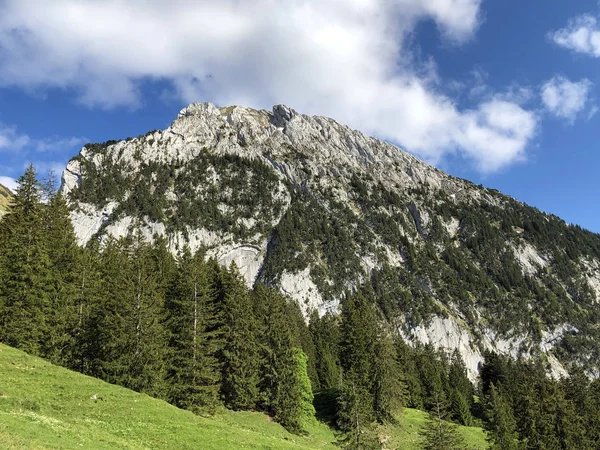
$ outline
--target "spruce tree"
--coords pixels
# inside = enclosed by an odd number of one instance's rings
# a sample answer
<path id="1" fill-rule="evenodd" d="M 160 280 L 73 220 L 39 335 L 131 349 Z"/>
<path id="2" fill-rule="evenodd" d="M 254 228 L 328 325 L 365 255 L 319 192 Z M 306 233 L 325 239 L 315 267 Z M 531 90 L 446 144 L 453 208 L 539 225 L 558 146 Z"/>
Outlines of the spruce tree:
<path id="1" fill-rule="evenodd" d="M 246 410 L 255 408 L 258 401 L 258 345 L 256 339 L 256 326 L 252 312 L 252 302 L 247 288 L 234 263 L 232 263 L 230 269 L 221 271 L 221 318 L 222 322 L 221 329 L 224 338 L 223 347 L 219 354 L 219 359 L 222 369 L 222 375 L 221 396 L 226 406 L 231 409 L 238 410 Z"/>
<path id="2" fill-rule="evenodd" d="M 321 318 L 316 311 L 311 314 L 309 328 L 315 347 L 315 363 L 318 381 L 315 390 L 328 390 L 339 387 L 341 372 L 339 358 L 339 321 L 337 317 L 328 312 Z"/>
<path id="3" fill-rule="evenodd" d="M 315 419 L 315 410 L 313 404 L 313 395 L 307 367 L 307 357 L 301 349 L 293 347 L 290 351 L 290 361 L 282 368 L 282 372 L 279 376 L 278 391 L 275 406 L 275 418 L 285 427 L 290 431 L 297 433 L 301 433 L 306 432 L 307 428 Z"/>
<path id="4" fill-rule="evenodd" d="M 213 413 L 220 402 L 219 395 L 221 377 L 219 364 L 216 355 L 220 345 L 220 335 L 217 326 L 216 294 L 211 287 L 207 267 L 200 252 L 193 256 L 187 247 L 178 261 L 176 275 L 169 293 L 167 305 L 169 316 L 168 323 L 171 334 L 170 341 L 171 354 L 169 368 L 169 401 L 177 406 L 198 413 L 206 412 Z"/>
<path id="5" fill-rule="evenodd" d="M 394 413 L 399 413 L 408 396 L 405 383 L 401 378 L 401 371 L 399 366 L 395 347 L 392 340 L 387 334 L 385 330 L 381 329 L 380 333 L 377 337 L 374 348 L 372 371 L 372 381 L 373 407 L 376 419 L 379 423 L 390 422 L 395 422 Z"/>
<path id="6" fill-rule="evenodd" d="M 492 383 L 490 385 L 488 397 L 486 401 L 486 414 L 487 418 L 486 427 L 489 433 L 489 438 L 492 450 L 520 450 L 520 444 L 516 424 L 511 405 Z"/>
<path id="7" fill-rule="evenodd" d="M 372 375 L 372 361 L 375 350 L 377 317 L 372 306 L 362 293 L 358 292 L 346 297 L 342 303 L 341 323 L 340 359 L 343 370 L 343 376 L 339 399 L 338 424 L 340 428 L 344 433 L 343 443 L 346 447 L 354 449 L 371 448 L 377 448 L 377 440 L 374 427 L 377 417 L 374 407 L 374 403 Z"/>
<path id="8" fill-rule="evenodd" d="M 555 398 L 556 404 L 555 425 L 554 432 L 559 442 L 561 449 L 567 449 L 576 448 L 580 450 L 589 450 L 593 448 L 592 443 L 587 438 L 582 418 L 577 413 L 573 402 L 565 397 L 564 392 L 559 385 L 556 385 L 557 389 Z"/>
<path id="9" fill-rule="evenodd" d="M 48 326 L 48 334 L 43 346 L 43 354 L 54 363 L 65 366 L 71 366 L 77 352 L 75 336 L 79 321 L 77 304 L 78 290 L 77 282 L 82 265 L 82 251 L 78 246 L 69 214 L 68 206 L 61 193 L 46 193 L 50 196 L 44 210 L 44 237 L 50 263 L 50 272 L 48 288 L 49 300 L 48 308 L 45 313 Z"/>
<path id="10" fill-rule="evenodd" d="M 355 450 L 363 450 L 380 449 L 381 445 L 378 438 L 374 424 L 375 418 L 372 405 L 372 396 L 368 389 L 356 381 L 361 378 L 351 370 L 344 373 L 344 378 L 338 400 L 339 405 L 338 418 L 338 425 L 343 433 L 340 444 L 344 448 Z"/>
<path id="11" fill-rule="evenodd" d="M 72 369 L 87 374 L 91 373 L 91 364 L 96 359 L 95 351 L 97 335 L 92 318 L 92 313 L 95 309 L 97 314 L 101 314 L 100 309 L 105 295 L 102 274 L 102 267 L 99 242 L 95 239 L 91 239 L 83 250 L 79 259 L 79 265 L 76 275 L 77 293 L 75 299 L 75 306 L 77 318 L 77 322 L 73 332 L 73 350 L 71 354 L 71 360 L 68 365 Z"/>
<path id="12" fill-rule="evenodd" d="M 452 354 L 448 377 L 450 389 L 450 396 L 452 415 L 452 419 L 461 424 L 467 426 L 473 426 L 473 418 L 471 412 L 471 408 L 473 396 L 473 387 L 468 377 L 466 367 L 459 352 L 456 348 Z"/>
<path id="13" fill-rule="evenodd" d="M 466 446 L 463 439 L 458 432 L 457 426 L 447 421 L 447 415 L 444 409 L 442 399 L 435 399 L 433 411 L 429 413 L 429 417 L 427 422 L 421 433 L 424 439 L 424 450 L 465 450 Z"/>
<path id="14" fill-rule="evenodd" d="M 286 301 L 278 292 L 266 287 L 261 283 L 257 283 L 252 293 L 253 303 L 253 313 L 256 319 L 256 335 L 259 353 L 258 354 L 260 364 L 259 376 L 260 380 L 259 384 L 260 396 L 259 404 L 272 415 L 276 415 L 277 405 L 281 381 L 281 377 L 286 369 L 292 364 L 292 356 L 293 338 L 286 312 Z"/>
<path id="15" fill-rule="evenodd" d="M 90 319 L 93 329 L 89 351 L 96 356 L 91 363 L 93 374 L 108 381 L 158 397 L 164 396 L 166 388 L 165 382 L 168 336 L 165 328 L 164 295 L 160 287 L 162 283 L 158 276 L 150 244 L 144 243 L 138 233 L 137 238 L 118 241 L 109 241 L 102 253 L 102 263 L 105 294 L 100 304 L 94 306 Z"/>
<path id="16" fill-rule="evenodd" d="M 47 250 L 43 226 L 44 214 L 41 199 L 41 187 L 34 168 L 31 164 L 18 180 L 18 187 L 7 214 L 0 223 L 0 267 L 3 267 L 4 275 L 0 288 L 0 341 L 35 355 L 41 355 L 49 331 L 47 315 L 51 307 L 49 291 L 51 262 Z"/>

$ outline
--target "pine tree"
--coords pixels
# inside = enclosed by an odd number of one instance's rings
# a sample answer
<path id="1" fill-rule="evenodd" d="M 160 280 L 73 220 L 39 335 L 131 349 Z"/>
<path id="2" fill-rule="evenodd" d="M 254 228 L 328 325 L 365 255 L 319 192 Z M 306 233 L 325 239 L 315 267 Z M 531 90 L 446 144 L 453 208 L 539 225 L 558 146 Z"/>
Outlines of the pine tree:
<path id="1" fill-rule="evenodd" d="M 593 448 L 591 443 L 587 438 L 582 418 L 576 412 L 574 403 L 565 397 L 563 390 L 557 384 L 556 398 L 556 406 L 555 425 L 554 432 L 560 444 L 560 449 L 567 449 L 576 448 L 580 450 L 589 450 Z"/>
<path id="2" fill-rule="evenodd" d="M 351 371 L 345 373 L 338 401 L 339 405 L 338 418 L 338 425 L 344 434 L 341 440 L 342 447 L 353 450 L 368 450 L 381 448 L 374 424 L 375 418 L 372 406 L 372 397 L 370 392 L 366 388 L 355 381 L 361 378 Z"/>
<path id="3" fill-rule="evenodd" d="M 89 335 L 92 339 L 89 350 L 95 357 L 91 364 L 93 374 L 110 382 L 158 397 L 164 396 L 168 337 L 164 325 L 164 297 L 160 287 L 162 283 L 158 278 L 151 246 L 143 242 L 139 234 L 133 242 L 124 239 L 119 242 L 108 242 L 102 254 L 102 263 L 105 295 L 101 303 L 95 306 L 89 316 L 94 331 Z"/>
<path id="4" fill-rule="evenodd" d="M 473 396 L 473 387 L 468 377 L 466 367 L 459 352 L 456 348 L 452 355 L 448 378 L 451 391 L 450 396 L 452 415 L 453 420 L 465 426 L 472 426 L 473 422 L 473 418 L 470 410 L 471 408 Z"/>
<path id="5" fill-rule="evenodd" d="M 259 351 L 260 365 L 259 377 L 260 405 L 272 415 L 276 415 L 277 403 L 283 371 L 292 364 L 292 356 L 293 338 L 286 312 L 285 299 L 277 292 L 259 283 L 255 287 L 252 293 L 253 303 L 253 312 L 256 319 L 256 334 Z"/>
<path id="6" fill-rule="evenodd" d="M 77 294 L 74 302 L 77 316 L 77 322 L 73 332 L 73 339 L 74 343 L 69 364 L 70 368 L 86 374 L 91 373 L 91 364 L 96 358 L 95 351 L 97 335 L 92 318 L 92 311 L 96 310 L 97 314 L 102 312 L 97 309 L 103 304 L 105 292 L 102 276 L 102 267 L 99 243 L 96 239 L 92 239 L 84 250 L 82 251 L 76 276 Z"/>
<path id="7" fill-rule="evenodd" d="M 169 369 L 169 401 L 177 406 L 198 413 L 204 412 L 213 413 L 220 403 L 219 395 L 221 376 L 216 353 L 220 347 L 220 335 L 217 324 L 216 294 L 211 287 L 208 275 L 208 269 L 201 254 L 197 252 L 193 257 L 187 247 L 178 261 L 178 269 L 170 291 L 167 306 L 169 317 L 168 323 L 171 334 L 170 343 L 171 353 Z"/>
<path id="8" fill-rule="evenodd" d="M 255 333 L 256 326 L 252 312 L 252 302 L 244 281 L 239 274 L 236 266 L 233 262 L 230 269 L 222 271 L 221 294 L 222 331 L 224 338 L 223 347 L 219 355 L 222 371 L 221 395 L 227 408 L 237 410 L 245 410 L 255 408 L 258 401 L 258 346 Z"/>
<path id="9" fill-rule="evenodd" d="M 373 407 L 376 419 L 379 423 L 390 422 L 395 422 L 394 413 L 399 413 L 408 396 L 406 386 L 401 378 L 401 371 L 398 364 L 396 350 L 392 340 L 385 332 L 382 328 L 375 342 L 375 353 L 373 354 L 372 379 Z"/>
<path id="10" fill-rule="evenodd" d="M 465 442 L 458 432 L 457 426 L 451 423 L 446 421 L 447 416 L 443 407 L 443 403 L 441 399 L 436 399 L 433 412 L 429 412 L 429 417 L 427 423 L 421 433 L 424 438 L 424 450 L 466 450 Z"/>
<path id="11" fill-rule="evenodd" d="M 374 424 L 377 418 L 374 408 L 373 383 L 371 378 L 372 370 L 372 360 L 375 353 L 377 317 L 374 312 L 373 307 L 361 293 L 359 292 L 345 298 L 342 304 L 341 325 L 340 359 L 343 370 L 343 379 L 339 398 L 338 425 L 344 433 L 343 444 L 348 448 L 356 449 L 369 448 L 378 448 L 378 443 L 374 430 Z"/>
<path id="12" fill-rule="evenodd" d="M 43 347 L 43 354 L 54 363 L 71 367 L 76 351 L 75 335 L 79 317 L 76 303 L 78 295 L 77 279 L 81 264 L 82 251 L 78 246 L 69 214 L 68 206 L 61 193 L 49 193 L 48 202 L 44 209 L 44 237 L 51 267 L 48 286 L 49 304 L 45 313 L 48 326 L 48 332 Z"/>
<path id="13" fill-rule="evenodd" d="M 282 368 L 282 372 L 279 376 L 278 391 L 275 406 L 275 418 L 285 427 L 290 431 L 298 433 L 306 432 L 307 427 L 315 420 L 315 410 L 313 404 L 313 395 L 307 368 L 307 357 L 301 349 L 293 347 L 290 351 L 290 361 Z"/>
<path id="14" fill-rule="evenodd" d="M 492 443 L 491 450 L 519 450 L 520 446 L 516 424 L 511 405 L 506 400 L 498 391 L 492 382 L 491 382 L 488 397 L 486 403 L 486 413 L 487 417 L 486 428 L 489 433 L 489 441 Z"/>
<path id="15" fill-rule="evenodd" d="M 316 311 L 311 315 L 309 328 L 315 347 L 315 361 L 318 383 L 316 389 L 324 390 L 328 390 L 339 387 L 341 374 L 339 358 L 339 329 L 338 318 L 329 312 L 320 318 Z"/>
<path id="16" fill-rule="evenodd" d="M 50 281 L 50 261 L 47 251 L 43 227 L 43 206 L 41 202 L 41 187 L 34 168 L 31 164 L 24 174 L 18 180 L 18 187 L 8 213 L 0 223 L 0 267 L 3 267 L 4 275 L 0 288 L 0 340 L 10 345 L 32 354 L 38 355 L 42 354 L 43 346 L 49 331 L 46 315 L 50 308 L 50 299 L 48 288 Z"/>

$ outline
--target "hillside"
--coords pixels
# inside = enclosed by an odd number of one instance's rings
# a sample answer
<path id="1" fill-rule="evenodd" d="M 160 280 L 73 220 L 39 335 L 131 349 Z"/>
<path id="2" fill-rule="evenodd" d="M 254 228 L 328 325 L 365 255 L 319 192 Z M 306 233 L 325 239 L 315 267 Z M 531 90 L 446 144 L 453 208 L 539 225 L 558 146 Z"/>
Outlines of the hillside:
<path id="1" fill-rule="evenodd" d="M 200 417 L 156 399 L 67 370 L 4 345 L 0 344 L 0 439 L 4 449 L 72 449 L 76 448 L 97 449 L 127 448 L 132 449 L 216 449 L 243 448 L 304 449 L 335 449 L 335 434 L 326 425 L 318 424 L 311 427 L 309 436 L 298 436 L 289 433 L 261 413 L 222 411 L 213 418 Z M 418 431 L 425 421 L 425 413 L 408 409 L 400 426 L 383 430 L 394 447 L 400 449 L 413 449 L 420 440 Z M 483 449 L 485 445 L 484 433 L 478 428 L 459 427 L 471 447 Z M 90 398 L 94 395 L 98 396 L 96 402 Z"/>
<path id="2" fill-rule="evenodd" d="M 380 311 L 409 341 L 459 349 L 474 380 L 485 349 L 517 357 L 541 356 L 555 376 L 563 375 L 568 364 L 576 361 L 592 374 L 600 374 L 600 313 L 596 306 L 600 298 L 600 237 L 495 191 L 449 176 L 389 143 L 371 138 L 327 118 L 302 115 L 284 106 L 275 106 L 272 112 L 239 107 L 217 108 L 210 104 L 193 104 L 183 110 L 169 128 L 132 139 L 86 145 L 64 170 L 62 189 L 69 199 L 75 231 L 82 245 L 93 237 L 126 236 L 140 228 L 148 240 L 164 236 L 175 254 L 188 244 L 192 250 L 202 249 L 225 265 L 234 261 L 250 286 L 257 280 L 276 287 L 299 302 L 307 315 L 312 309 L 336 311 L 343 292 L 365 283 L 372 285 Z"/>
<path id="3" fill-rule="evenodd" d="M 4 186 L 0 184 L 0 218 L 5 213 L 12 197 L 12 193 Z"/>

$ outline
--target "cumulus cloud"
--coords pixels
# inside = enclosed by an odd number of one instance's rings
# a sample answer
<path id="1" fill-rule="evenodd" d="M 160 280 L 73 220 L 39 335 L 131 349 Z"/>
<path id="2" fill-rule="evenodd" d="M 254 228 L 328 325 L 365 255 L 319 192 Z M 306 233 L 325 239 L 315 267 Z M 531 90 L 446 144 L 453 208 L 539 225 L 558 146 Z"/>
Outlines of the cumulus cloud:
<path id="1" fill-rule="evenodd" d="M 590 91 L 593 85 L 591 81 L 587 79 L 583 79 L 577 82 L 573 82 L 562 76 L 557 76 L 544 83 L 541 89 L 541 95 L 542 101 L 546 110 L 558 117 L 565 119 L 572 123 L 580 113 L 589 107 L 591 115 L 595 112 L 596 108 L 589 100 Z"/>
<path id="2" fill-rule="evenodd" d="M 53 88 L 74 90 L 83 105 L 106 108 L 143 105 L 142 85 L 149 80 L 166 82 L 175 96 L 187 102 L 207 100 L 221 105 L 238 104 L 262 108 L 283 102 L 302 112 L 332 116 L 342 122 L 401 145 L 429 161 L 438 163 L 449 151 L 470 159 L 483 171 L 496 170 L 524 157 L 527 146 L 536 133 L 536 115 L 514 102 L 498 98 L 492 91 L 473 108 L 461 109 L 441 87 L 433 64 L 419 64 L 408 49 L 407 39 L 421 20 L 434 20 L 442 39 L 457 45 L 472 38 L 480 23 L 480 0 L 223 0 L 219 2 L 204 0 L 90 0 L 83 2 L 76 0 L 5 0 L 0 6 L 0 86 L 17 86 L 28 89 Z M 493 116 L 497 112 L 514 114 L 527 124 Z"/>
<path id="3" fill-rule="evenodd" d="M 576 52 L 586 54 L 595 57 L 600 57 L 600 29 L 598 26 L 597 20 L 593 15 L 585 14 L 569 20 L 565 28 L 549 33 L 549 38 L 558 45 Z"/>

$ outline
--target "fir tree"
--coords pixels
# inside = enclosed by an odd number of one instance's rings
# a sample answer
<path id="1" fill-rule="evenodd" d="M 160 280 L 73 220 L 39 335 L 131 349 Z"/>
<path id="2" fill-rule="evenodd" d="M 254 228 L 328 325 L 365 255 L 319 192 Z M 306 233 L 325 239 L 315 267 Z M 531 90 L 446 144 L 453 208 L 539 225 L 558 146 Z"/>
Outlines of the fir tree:
<path id="1" fill-rule="evenodd" d="M 427 423 L 421 433 L 424 438 L 424 450 L 466 450 L 465 442 L 458 432 L 457 426 L 445 420 L 447 416 L 444 410 L 442 399 L 436 399 L 434 409 L 434 411 L 429 413 L 429 417 Z"/>
<path id="2" fill-rule="evenodd" d="M 315 363 L 318 382 L 317 389 L 326 390 L 339 387 L 341 374 L 339 358 L 339 331 L 338 318 L 329 312 L 322 317 L 316 311 L 311 315 L 309 328 L 315 347 Z"/>
<path id="3" fill-rule="evenodd" d="M 96 239 L 92 239 L 81 253 L 79 264 L 76 276 L 77 292 L 75 300 L 75 306 L 77 317 L 77 322 L 73 332 L 74 345 L 69 364 L 70 368 L 86 374 L 90 373 L 92 361 L 97 357 L 94 353 L 97 335 L 92 318 L 92 313 L 95 309 L 99 315 L 98 305 L 102 305 L 105 293 L 102 275 L 102 267 L 99 243 Z"/>
<path id="4" fill-rule="evenodd" d="M 468 377 L 466 367 L 459 352 L 456 348 L 452 355 L 448 376 L 449 384 L 451 390 L 450 397 L 453 420 L 465 426 L 472 426 L 473 422 L 473 418 L 470 410 L 471 410 L 473 395 L 473 387 Z"/>
<path id="5" fill-rule="evenodd" d="M 376 420 L 381 423 L 388 422 L 395 422 L 394 413 L 399 413 L 408 395 L 406 390 L 406 386 L 401 378 L 401 371 L 398 364 L 396 350 L 391 338 L 385 334 L 385 330 L 382 329 L 375 343 L 375 353 L 373 354 L 372 377 L 373 408 Z"/>
<path id="6" fill-rule="evenodd" d="M 493 383 L 491 382 L 488 397 L 486 403 L 486 413 L 487 417 L 486 428 L 489 433 L 489 440 L 492 445 L 491 450 L 520 450 L 520 445 L 517 430 L 516 423 L 510 403 L 497 390 Z"/>
<path id="7" fill-rule="evenodd" d="M 207 267 L 201 254 L 197 252 L 193 257 L 187 247 L 178 262 L 178 268 L 167 305 L 169 316 L 168 324 L 171 334 L 170 342 L 171 352 L 169 371 L 169 401 L 179 407 L 193 411 L 213 413 L 220 402 L 219 395 L 221 376 L 216 353 L 220 346 L 220 335 L 217 324 L 216 294 L 210 286 Z"/>
<path id="8" fill-rule="evenodd" d="M 18 187 L 7 214 L 0 223 L 0 265 L 4 271 L 4 277 L 0 286 L 0 339 L 7 344 L 36 355 L 40 355 L 49 330 L 47 320 L 47 314 L 51 307 L 49 291 L 51 262 L 47 251 L 43 226 L 44 214 L 41 199 L 41 187 L 34 168 L 31 164 L 26 171 L 18 180 Z"/>
<path id="9" fill-rule="evenodd" d="M 65 366 L 71 366 L 77 352 L 75 337 L 79 321 L 79 315 L 77 306 L 78 288 L 77 284 L 78 274 L 82 267 L 82 251 L 78 246 L 69 214 L 68 206 L 61 193 L 48 193 L 47 204 L 44 209 L 44 237 L 51 266 L 48 286 L 49 298 L 49 304 L 46 313 L 46 320 L 48 324 L 48 334 L 44 343 L 43 350 L 44 355 L 53 362 Z"/>
<path id="10" fill-rule="evenodd" d="M 222 376 L 221 395 L 227 407 L 235 410 L 254 409 L 258 401 L 258 345 L 256 341 L 255 330 L 256 326 L 252 312 L 252 302 L 244 282 L 239 274 L 236 266 L 233 262 L 229 270 L 222 271 L 221 292 L 222 331 L 224 338 L 223 348 L 220 352 L 219 357 L 222 369 Z"/>
<path id="11" fill-rule="evenodd" d="M 374 407 L 373 384 L 371 377 L 372 372 L 372 361 L 375 353 L 377 317 L 374 312 L 373 307 L 361 293 L 357 292 L 353 295 L 346 297 L 342 303 L 341 324 L 340 360 L 344 371 L 339 399 L 338 424 L 344 433 L 343 444 L 351 449 L 377 448 L 377 441 L 374 429 L 374 424 L 377 417 Z"/>
<path id="12" fill-rule="evenodd" d="M 91 363 L 93 374 L 108 381 L 151 395 L 160 397 L 165 394 L 167 335 L 164 325 L 164 298 L 160 288 L 161 282 L 158 278 L 151 246 L 143 242 L 138 235 L 134 242 L 123 241 L 117 242 L 109 242 L 102 253 L 102 263 L 105 294 L 100 304 L 94 306 L 90 319 L 93 329 L 90 351 L 95 357 Z"/>
<path id="13" fill-rule="evenodd" d="M 338 416 L 338 425 L 344 434 L 341 440 L 342 447 L 354 450 L 368 450 L 381 448 L 374 424 L 375 418 L 372 406 L 372 397 L 370 392 L 356 381 L 361 378 L 351 371 L 345 373 L 340 394 L 338 398 L 339 407 Z"/>
<path id="14" fill-rule="evenodd" d="M 301 349 L 297 348 L 292 348 L 290 361 L 286 366 L 282 367 L 282 371 L 278 385 L 278 391 L 275 406 L 275 417 L 284 427 L 293 432 L 299 433 L 306 432 L 307 427 L 314 422 L 315 412 L 313 404 L 313 394 L 307 368 L 307 357 Z"/>

